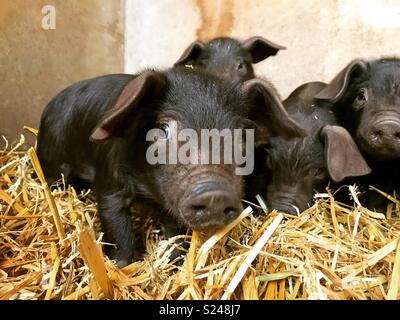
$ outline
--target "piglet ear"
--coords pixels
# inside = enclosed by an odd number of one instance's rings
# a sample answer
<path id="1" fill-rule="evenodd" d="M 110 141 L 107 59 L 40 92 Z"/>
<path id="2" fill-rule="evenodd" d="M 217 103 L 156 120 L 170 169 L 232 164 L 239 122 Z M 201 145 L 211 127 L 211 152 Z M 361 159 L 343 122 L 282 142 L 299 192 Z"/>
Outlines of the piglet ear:
<path id="1" fill-rule="evenodd" d="M 371 173 L 371 169 L 364 159 L 352 137 L 344 127 L 327 125 L 322 128 L 320 134 L 321 138 L 324 139 L 325 149 L 325 155 L 328 171 L 333 181 L 339 182 L 348 177 L 352 177 L 363 176 Z"/>
<path id="2" fill-rule="evenodd" d="M 247 98 L 249 99 L 251 104 L 250 119 L 256 123 L 258 140 L 260 144 L 268 142 L 269 137 L 279 136 L 285 138 L 301 137 L 306 136 L 307 133 L 305 129 L 292 119 L 286 111 L 277 92 L 270 83 L 261 79 L 252 79 L 243 83 L 242 87 L 242 91 Z"/>
<path id="3" fill-rule="evenodd" d="M 147 71 L 127 82 L 120 93 L 117 97 L 113 105 L 109 107 L 105 115 L 90 136 L 90 140 L 104 140 L 112 136 L 118 135 L 116 133 L 126 118 L 141 105 L 145 104 L 145 99 L 150 93 L 153 97 L 159 95 L 165 88 L 167 81 L 163 74 L 153 71 Z"/>
<path id="4" fill-rule="evenodd" d="M 315 98 L 323 100 L 328 100 L 333 103 L 335 103 L 342 99 L 348 89 L 351 82 L 352 78 L 361 74 L 367 70 L 368 66 L 364 61 L 360 60 L 354 60 L 341 71 L 326 87 L 316 94 Z"/>
<path id="5" fill-rule="evenodd" d="M 259 36 L 255 36 L 248 39 L 242 43 L 243 48 L 251 54 L 252 58 L 252 63 L 257 63 L 269 57 L 277 54 L 279 50 L 287 49 L 285 47 L 272 42 L 264 38 Z"/>
<path id="6" fill-rule="evenodd" d="M 204 47 L 203 43 L 199 41 L 195 41 L 189 45 L 185 50 L 178 60 L 174 63 L 174 66 L 183 65 L 192 60 L 195 60 L 201 53 Z"/>

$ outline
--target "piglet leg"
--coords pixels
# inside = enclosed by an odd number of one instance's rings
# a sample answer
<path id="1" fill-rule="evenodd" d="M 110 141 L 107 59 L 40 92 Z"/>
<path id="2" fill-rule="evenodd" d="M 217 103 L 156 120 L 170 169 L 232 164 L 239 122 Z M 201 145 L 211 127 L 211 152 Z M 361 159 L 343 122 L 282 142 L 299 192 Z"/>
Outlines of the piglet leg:
<path id="1" fill-rule="evenodd" d="M 172 217 L 170 215 L 164 214 L 161 219 L 162 230 L 166 238 L 168 239 L 178 235 L 184 235 L 187 233 L 187 229 L 179 225 L 179 223 Z M 173 261 L 180 257 L 184 256 L 189 248 L 190 244 L 184 239 L 179 239 L 175 241 L 176 248 L 171 252 L 169 259 L 171 261 Z M 175 263 L 179 265 L 184 261 L 181 259 Z"/>
<path id="2" fill-rule="evenodd" d="M 115 259 L 118 266 L 123 267 L 131 263 L 135 259 L 134 250 L 135 241 L 132 226 L 130 210 L 131 201 L 129 196 L 124 189 L 114 192 L 98 192 L 97 196 L 98 202 L 98 208 L 100 219 L 106 242 L 112 244 L 106 246 L 106 253 L 110 259 Z"/>

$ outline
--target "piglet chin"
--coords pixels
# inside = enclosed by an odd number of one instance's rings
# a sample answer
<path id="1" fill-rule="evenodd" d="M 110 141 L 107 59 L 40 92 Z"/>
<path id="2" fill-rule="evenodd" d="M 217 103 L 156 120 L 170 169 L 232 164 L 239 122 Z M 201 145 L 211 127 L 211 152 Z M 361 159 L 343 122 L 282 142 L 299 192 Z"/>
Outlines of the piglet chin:
<path id="1" fill-rule="evenodd" d="M 371 155 L 374 155 L 376 159 L 381 160 L 393 160 L 399 158 L 400 158 L 400 145 L 398 148 L 394 148 L 391 146 L 382 146 L 377 148 L 376 148 Z"/>
<path id="2" fill-rule="evenodd" d="M 382 161 L 388 160 L 392 160 L 400 158 L 400 142 L 395 144 L 391 143 L 387 143 L 378 139 L 367 139 L 363 137 L 365 136 L 360 135 L 358 141 L 359 139 L 359 146 L 362 151 L 369 156 L 375 159 Z"/>
<path id="3" fill-rule="evenodd" d="M 229 219 L 225 219 L 222 221 L 208 221 L 204 222 L 204 221 L 200 222 L 195 220 L 195 217 L 193 220 L 189 220 L 183 216 L 180 215 L 179 218 L 180 223 L 189 229 L 196 230 L 201 230 L 214 231 L 216 230 L 224 227 L 233 221 L 238 216 L 233 217 L 228 220 Z"/>

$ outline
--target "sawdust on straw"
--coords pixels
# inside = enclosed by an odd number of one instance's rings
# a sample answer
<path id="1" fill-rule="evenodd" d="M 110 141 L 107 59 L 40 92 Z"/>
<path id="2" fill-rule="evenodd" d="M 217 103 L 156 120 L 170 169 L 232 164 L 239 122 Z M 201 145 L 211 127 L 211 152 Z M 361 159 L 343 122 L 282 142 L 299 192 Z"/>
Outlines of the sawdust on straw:
<path id="1" fill-rule="evenodd" d="M 386 215 L 368 210 L 360 205 L 356 187 L 350 186 L 349 191 L 354 201 L 353 208 L 336 202 L 331 192 L 317 196 L 314 205 L 297 216 L 268 212 L 262 197 L 257 197 L 258 204 L 250 204 L 236 220 L 224 228 L 211 232 L 194 231 L 188 238 L 190 246 L 182 264 L 172 264 L 167 258 L 174 247 L 174 239 L 164 239 L 158 222 L 142 216 L 133 218 L 143 244 L 143 253 L 137 261 L 122 269 L 117 268 L 103 253 L 103 241 L 94 197 L 91 191 L 79 194 L 61 182 L 58 188 L 50 191 L 45 181 L 34 148 L 23 152 L 24 138 L 0 151 L 0 299 L 232 299 L 400 299 L 400 226 L 399 215 L 400 203 L 395 196 L 382 193 L 390 202 Z"/>

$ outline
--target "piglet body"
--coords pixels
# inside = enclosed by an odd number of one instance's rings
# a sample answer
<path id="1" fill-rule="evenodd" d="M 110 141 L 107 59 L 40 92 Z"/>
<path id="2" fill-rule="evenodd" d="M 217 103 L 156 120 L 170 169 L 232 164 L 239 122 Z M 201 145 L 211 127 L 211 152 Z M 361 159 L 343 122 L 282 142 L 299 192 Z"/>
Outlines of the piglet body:
<path id="1" fill-rule="evenodd" d="M 291 117 L 308 130 L 308 134 L 306 137 L 287 140 L 272 138 L 271 143 L 267 150 L 267 166 L 270 172 L 270 177 L 267 186 L 267 202 L 270 208 L 289 213 L 295 214 L 304 211 L 313 201 L 313 197 L 316 192 L 324 192 L 329 183 L 337 184 L 348 178 L 362 176 L 370 173 L 370 169 L 363 158 L 351 136 L 346 129 L 338 125 L 331 103 L 318 102 L 313 96 L 327 85 L 321 82 L 311 82 L 303 85 L 296 89 L 283 103 Z"/>
<path id="2" fill-rule="evenodd" d="M 400 191 L 400 82 L 400 60 L 395 58 L 369 60 L 358 60 L 353 61 L 337 74 L 335 78 L 324 88 L 314 96 L 320 101 L 332 103 L 339 122 L 343 126 L 351 133 L 372 170 L 372 174 L 362 180 L 365 186 L 372 185 L 390 194 L 395 190 Z M 385 212 L 386 206 L 386 199 L 374 191 L 367 193 L 367 204 L 369 208 Z"/>
<path id="3" fill-rule="evenodd" d="M 184 68 L 175 68 L 161 72 L 150 70 L 137 75 L 116 74 L 104 76 L 79 82 L 62 91 L 49 102 L 42 114 L 38 139 L 38 153 L 48 184 L 54 184 L 64 175 L 66 183 L 74 185 L 84 184 L 93 187 L 98 204 L 99 215 L 106 242 L 116 245 L 107 249 L 107 254 L 121 266 L 129 264 L 135 257 L 130 208 L 133 202 L 144 201 L 158 208 L 168 236 L 174 235 L 186 228 L 203 229 L 221 227 L 236 218 L 242 209 L 241 201 L 244 193 L 244 178 L 235 171 L 240 164 L 233 162 L 225 162 L 225 158 L 215 164 L 173 162 L 163 163 L 154 163 L 149 160 L 148 153 L 150 146 L 164 146 L 185 129 L 190 129 L 201 137 L 201 129 L 255 129 L 255 144 L 264 141 L 270 136 L 282 135 L 287 138 L 304 134 L 304 130 L 288 116 L 280 101 L 266 84 L 256 79 L 240 85 L 228 81 L 224 81 L 203 71 Z M 147 134 L 154 128 L 160 135 L 153 141 L 149 141 Z M 154 155 L 166 154 L 168 160 L 173 148 L 167 147 Z M 199 148 L 200 158 L 205 150 Z M 178 141 L 180 147 L 184 141 Z"/>

